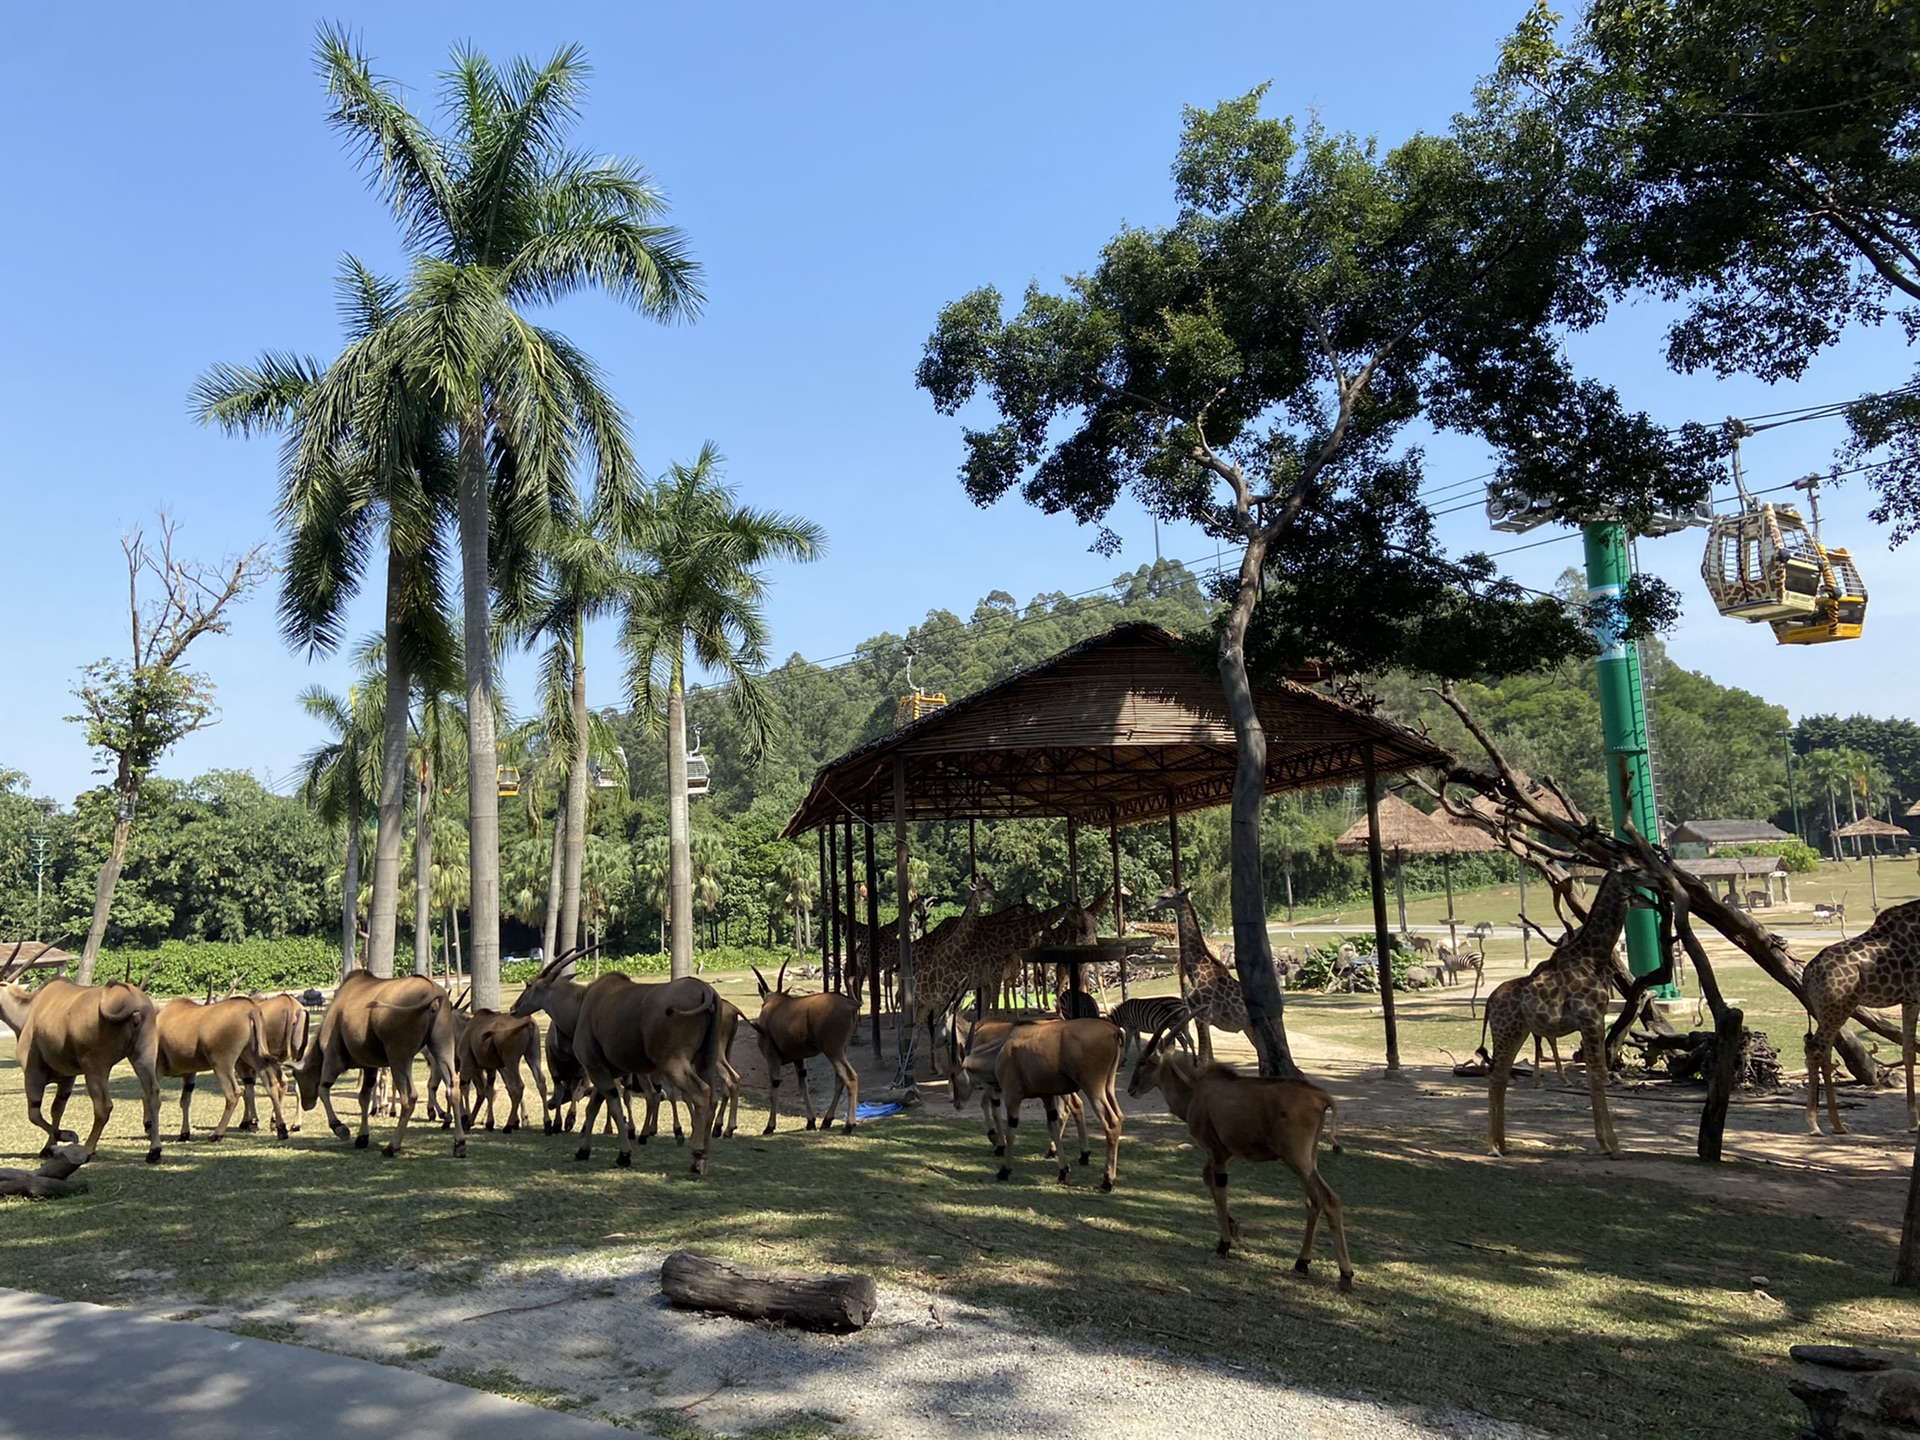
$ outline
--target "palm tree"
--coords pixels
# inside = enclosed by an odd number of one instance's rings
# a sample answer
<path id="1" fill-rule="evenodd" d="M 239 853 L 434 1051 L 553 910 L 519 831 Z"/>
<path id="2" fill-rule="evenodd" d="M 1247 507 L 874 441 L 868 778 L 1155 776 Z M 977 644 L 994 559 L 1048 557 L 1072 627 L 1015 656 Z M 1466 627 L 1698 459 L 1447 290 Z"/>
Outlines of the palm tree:
<path id="1" fill-rule="evenodd" d="M 303 761 L 303 797 L 326 824 L 345 829 L 342 922 L 342 975 L 356 965 L 362 828 L 371 797 L 379 792 L 380 717 L 385 697 L 379 684 L 353 688 L 344 700 L 321 687 L 311 687 L 299 697 L 304 710 L 329 728 L 334 738 L 310 751 Z"/>
<path id="2" fill-rule="evenodd" d="M 432 970 L 431 919 L 434 909 L 431 896 L 434 861 L 434 818 L 440 786 L 460 784 L 464 770 L 464 719 L 457 700 L 441 685 L 426 682 L 419 686 L 419 706 L 409 764 L 415 778 L 414 974 L 428 977 Z M 450 688 L 458 689 L 457 677 Z"/>
<path id="3" fill-rule="evenodd" d="M 279 516 L 286 534 L 280 619 L 289 642 L 311 655 L 329 654 L 338 647 L 348 605 L 363 582 L 376 531 L 384 527 L 386 547 L 384 658 L 386 675 L 372 896 L 369 917 L 368 968 L 383 978 L 394 973 L 406 793 L 409 710 L 413 676 L 434 684 L 450 670 L 452 642 L 443 583 L 443 521 L 450 513 L 455 490 L 454 458 L 434 403 L 394 350 L 398 289 L 349 256 L 337 280 L 349 343 L 330 365 L 269 353 L 249 367 L 217 365 L 197 381 L 192 402 L 200 420 L 244 435 L 271 430 L 287 432 Z"/>
<path id="4" fill-rule="evenodd" d="M 453 438 L 457 459 L 469 755 L 469 826 L 472 849 L 471 943 L 475 1006 L 499 1005 L 499 835 L 495 778 L 495 689 L 489 589 L 496 513 L 506 537 L 534 534 L 540 516 L 571 495 L 570 470 L 583 457 L 595 463 L 597 484 L 623 490 L 633 469 L 623 418 L 591 361 L 561 336 L 529 322 L 523 311 L 589 289 L 604 290 L 658 321 L 693 318 L 699 307 L 698 271 L 678 230 L 655 223 L 666 204 L 643 170 L 625 159 L 590 159 L 567 145 L 589 72 L 578 47 L 564 47 L 542 66 L 520 58 L 501 71 L 473 49 L 457 49 L 444 79 L 448 130 L 436 135 L 409 110 L 395 85 L 374 76 L 367 59 L 346 31 L 328 26 L 319 33 L 318 56 L 333 106 L 329 120 L 345 135 L 398 219 L 413 265 L 400 333 L 408 365 L 430 389 Z"/>
<path id="5" fill-rule="evenodd" d="M 1835 861 L 1841 859 L 1841 842 L 1833 835 L 1840 827 L 1835 798 L 1840 791 L 1851 791 L 1853 767 L 1845 750 L 1813 750 L 1802 759 L 1802 772 L 1814 786 L 1824 789 L 1827 797 L 1829 817 L 1829 839 Z"/>
<path id="6" fill-rule="evenodd" d="M 691 466 L 675 463 L 646 495 L 637 529 L 642 547 L 630 582 L 622 642 L 629 664 L 636 709 L 645 724 L 665 724 L 668 746 L 670 969 L 674 978 L 692 974 L 692 873 L 690 865 L 684 692 L 688 658 L 724 679 L 753 753 L 765 745 L 769 727 L 768 701 L 759 677 L 767 665 L 767 631 L 761 611 L 766 587 L 758 568 L 776 559 L 813 560 L 825 546 L 820 527 L 800 518 L 736 506 L 733 491 L 719 480 L 720 455 L 709 442 Z"/>
<path id="7" fill-rule="evenodd" d="M 563 823 L 557 824 L 554 853 L 559 905 L 557 921 L 549 914 L 545 946 L 549 955 L 579 947 L 581 939 L 581 876 L 585 850 L 590 766 L 601 759 L 593 744 L 596 719 L 602 732 L 610 732 L 604 720 L 590 714 L 587 702 L 586 624 L 615 613 L 627 585 L 617 540 L 630 521 L 637 496 L 609 493 L 604 489 L 596 493 L 594 514 L 572 512 L 553 518 L 541 545 L 541 573 L 533 587 L 534 602 L 516 629 L 528 642 L 549 642 L 544 668 L 548 750 L 567 775 Z"/>

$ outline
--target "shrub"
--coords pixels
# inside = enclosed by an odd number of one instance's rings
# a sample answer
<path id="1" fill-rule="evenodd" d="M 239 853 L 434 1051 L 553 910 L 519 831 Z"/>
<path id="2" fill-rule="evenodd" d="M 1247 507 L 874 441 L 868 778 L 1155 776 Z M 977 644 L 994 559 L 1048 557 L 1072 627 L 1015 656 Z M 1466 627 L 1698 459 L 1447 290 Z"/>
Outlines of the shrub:
<path id="1" fill-rule="evenodd" d="M 208 991 L 293 990 L 334 984 L 339 977 L 340 947 L 336 937 L 304 936 L 273 939 L 256 938 L 237 942 L 168 940 L 153 948 L 102 950 L 96 969 L 97 980 L 130 979 L 156 996 L 204 996 Z"/>
<path id="2" fill-rule="evenodd" d="M 1373 962 L 1375 951 L 1375 937 L 1370 933 L 1330 937 L 1325 946 L 1307 946 L 1293 982 L 1294 988 L 1325 990 L 1338 976 L 1341 946 L 1351 944 L 1364 964 L 1354 973 L 1351 989 L 1357 992 L 1378 992 L 1378 971 Z M 1410 951 L 1396 942 L 1390 961 L 1394 990 L 1403 992 L 1417 987 L 1410 975 L 1416 961 Z"/>
<path id="3" fill-rule="evenodd" d="M 1811 873 L 1818 868 L 1821 858 L 1818 851 L 1798 840 L 1729 847 L 1720 853 L 1735 856 L 1779 856 L 1785 861 L 1787 870 L 1794 874 Z"/>

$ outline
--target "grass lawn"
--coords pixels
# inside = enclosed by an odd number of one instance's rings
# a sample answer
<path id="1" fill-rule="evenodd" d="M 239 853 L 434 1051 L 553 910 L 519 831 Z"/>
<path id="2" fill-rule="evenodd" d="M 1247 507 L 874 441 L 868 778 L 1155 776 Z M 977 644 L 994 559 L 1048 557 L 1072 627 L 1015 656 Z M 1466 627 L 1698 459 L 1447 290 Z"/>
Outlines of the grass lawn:
<path id="1" fill-rule="evenodd" d="M 1413 1401 L 1456 1403 L 1562 1434 L 1650 1437 L 1785 1434 L 1798 1418 L 1784 1387 L 1787 1346 L 1803 1339 L 1920 1346 L 1920 1303 L 1886 1283 L 1893 1256 L 1884 1236 L 1855 1226 L 1730 1204 L 1579 1154 L 1584 1112 L 1568 1123 L 1560 1153 L 1493 1164 L 1479 1158 L 1463 1111 L 1445 1131 L 1422 1128 L 1385 1087 L 1342 1113 L 1346 1154 L 1324 1156 L 1324 1173 L 1346 1201 L 1359 1288 L 1340 1296 L 1324 1235 L 1311 1279 L 1291 1272 L 1304 1212 L 1294 1179 L 1278 1166 L 1238 1166 L 1232 1191 L 1245 1247 L 1226 1261 L 1213 1256 L 1214 1225 L 1184 1129 L 1163 1116 L 1130 1115 L 1117 1193 L 1100 1196 L 1088 1170 L 1057 1187 L 1028 1126 L 1016 1181 L 999 1186 L 973 1114 L 957 1119 L 938 1088 L 926 1108 L 827 1138 L 795 1128 L 761 1139 L 761 1112 L 750 1098 L 738 1139 L 717 1144 L 709 1178 L 688 1179 L 685 1151 L 655 1142 L 622 1172 L 604 1142 L 588 1166 L 571 1160 L 575 1137 L 479 1134 L 460 1163 L 439 1130 L 417 1128 L 394 1162 L 327 1137 L 318 1111 L 289 1144 L 248 1137 L 170 1146 L 160 1167 L 139 1164 L 137 1100 L 123 1071 L 118 1108 L 86 1196 L 62 1202 L 10 1202 L 0 1234 L 0 1281 L 61 1296 L 106 1302 L 247 1300 L 300 1280 L 382 1270 L 404 1259 L 482 1265 L 577 1247 L 689 1247 L 764 1263 L 868 1269 L 885 1279 L 1222 1360 L 1270 1365 L 1301 1381 Z M 1297 997 L 1289 1010 L 1297 1034 L 1378 1052 L 1376 997 Z M 1411 1060 L 1436 1045 L 1472 1048 L 1463 992 L 1428 992 L 1403 1006 L 1403 1047 Z M 34 1151 L 9 1047 L 0 1050 L 0 1153 L 19 1158 Z M 461 1284 L 459 1265 L 422 1283 Z M 196 1107 L 203 1126 L 218 1115 L 203 1093 Z"/>

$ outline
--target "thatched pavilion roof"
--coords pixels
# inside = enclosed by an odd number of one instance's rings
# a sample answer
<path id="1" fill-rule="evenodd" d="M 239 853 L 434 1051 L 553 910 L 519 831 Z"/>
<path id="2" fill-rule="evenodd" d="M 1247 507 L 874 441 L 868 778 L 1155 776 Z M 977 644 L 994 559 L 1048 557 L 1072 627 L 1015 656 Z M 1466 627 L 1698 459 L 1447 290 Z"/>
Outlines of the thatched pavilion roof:
<path id="1" fill-rule="evenodd" d="M 1128 825 L 1225 804 L 1230 800 L 1235 764 L 1235 741 L 1219 676 L 1180 636 L 1154 625 L 1129 622 L 862 746 L 823 767 L 784 834 L 791 839 L 850 812 L 875 821 L 893 817 L 895 760 L 904 762 L 906 819 L 1074 817 L 1088 823 Z M 1359 782 L 1370 747 L 1378 774 L 1450 765 L 1448 753 L 1413 730 L 1285 680 L 1256 689 L 1255 703 L 1268 739 L 1267 794 Z"/>
<path id="2" fill-rule="evenodd" d="M 1411 855 L 1437 855 L 1499 850 L 1499 845 L 1474 826 L 1452 824 L 1445 815 L 1428 815 L 1393 793 L 1381 796 L 1378 807 L 1382 851 Z M 1357 855 L 1367 852 L 1370 827 L 1364 815 L 1337 838 L 1335 845 L 1340 854 Z"/>
<path id="3" fill-rule="evenodd" d="M 1908 839 L 1914 838 L 1910 831 L 1874 817 L 1867 817 L 1834 830 L 1833 835 L 1838 838 L 1857 838 L 1890 837 Z"/>

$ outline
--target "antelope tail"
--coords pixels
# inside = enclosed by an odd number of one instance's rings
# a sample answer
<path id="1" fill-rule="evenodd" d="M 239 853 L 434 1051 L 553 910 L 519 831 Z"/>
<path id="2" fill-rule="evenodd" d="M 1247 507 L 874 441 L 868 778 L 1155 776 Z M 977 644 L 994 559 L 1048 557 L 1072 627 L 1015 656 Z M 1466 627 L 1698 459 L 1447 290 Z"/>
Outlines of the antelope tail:
<path id="1" fill-rule="evenodd" d="M 1321 1118 L 1320 1138 L 1324 1139 L 1333 1153 L 1339 1154 L 1344 1152 L 1337 1136 L 1336 1104 L 1329 1100 Z"/>
<path id="2" fill-rule="evenodd" d="M 247 1055 L 248 1063 L 257 1068 L 266 1064 L 267 1046 L 262 1027 L 263 1023 L 262 1014 L 257 1004 L 250 1008 L 248 1015 L 249 1037 Z"/>
<path id="3" fill-rule="evenodd" d="M 722 1016 L 716 996 L 707 1008 L 707 1022 L 703 1036 L 695 1056 L 696 1071 L 703 1078 L 717 1069 L 722 1045 Z"/>
<path id="4" fill-rule="evenodd" d="M 104 1019 L 116 1023 L 132 1020 L 137 1024 L 141 1016 L 142 1008 L 137 998 L 139 992 L 129 985 L 109 982 L 100 1003 L 100 1013 Z"/>
<path id="5" fill-rule="evenodd" d="M 303 1059 L 308 1046 L 310 1037 L 311 1017 L 305 1006 L 301 1005 L 298 1018 L 289 1036 L 290 1060 L 297 1065 Z"/>

